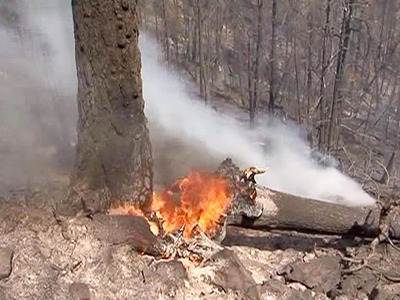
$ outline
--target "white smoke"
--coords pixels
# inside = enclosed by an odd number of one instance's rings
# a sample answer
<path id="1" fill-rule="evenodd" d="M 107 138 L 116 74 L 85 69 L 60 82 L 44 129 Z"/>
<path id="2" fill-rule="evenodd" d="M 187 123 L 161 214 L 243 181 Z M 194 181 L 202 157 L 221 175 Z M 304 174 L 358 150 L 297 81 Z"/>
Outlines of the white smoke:
<path id="1" fill-rule="evenodd" d="M 0 3 L 0 135 L 0 193 L 11 190 L 40 185 L 49 181 L 63 179 L 58 168 L 70 165 L 74 156 L 71 144 L 76 138 L 76 121 L 77 117 L 76 102 L 77 83 L 75 62 L 72 14 L 70 0 L 7 0 Z M 62 174 L 68 174 L 67 170 L 62 169 Z"/>
<path id="2" fill-rule="evenodd" d="M 39 66 L 42 72 L 41 78 L 47 86 L 65 94 L 75 95 L 77 83 L 75 63 L 74 41 L 71 2 L 63 0 L 37 0 L 33 1 L 29 0 L 23 0 L 19 2 L 20 4 L 20 12 L 25 24 L 28 28 L 32 35 L 32 40 L 29 49 L 24 49 L 31 52 L 40 62 Z"/>
<path id="3" fill-rule="evenodd" d="M 147 36 L 142 34 L 141 45 L 143 67 L 142 71 L 144 95 L 146 103 L 146 113 L 150 121 L 150 125 L 156 127 L 156 135 L 160 135 L 159 131 L 168 136 L 173 137 L 189 147 L 202 149 L 201 153 L 194 153 L 193 161 L 216 160 L 231 156 L 241 167 L 255 165 L 262 167 L 269 167 L 269 172 L 259 177 L 258 182 L 275 189 L 299 195 L 353 206 L 374 204 L 374 200 L 353 180 L 332 167 L 321 167 L 311 158 L 311 151 L 294 126 L 284 125 L 277 121 L 265 121 L 251 132 L 243 122 L 239 121 L 240 113 L 218 112 L 203 103 L 192 94 L 188 88 L 189 84 L 172 71 L 168 69 L 158 62 L 159 50 L 153 40 Z M 183 163 L 177 154 L 173 157 L 175 166 L 184 163 L 191 165 L 191 160 L 185 157 Z"/>

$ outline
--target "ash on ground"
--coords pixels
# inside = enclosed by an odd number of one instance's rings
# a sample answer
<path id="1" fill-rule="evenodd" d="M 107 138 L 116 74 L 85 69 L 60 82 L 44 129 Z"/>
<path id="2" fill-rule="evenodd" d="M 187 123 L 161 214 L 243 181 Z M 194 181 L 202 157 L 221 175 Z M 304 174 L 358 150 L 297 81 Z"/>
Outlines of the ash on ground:
<path id="1" fill-rule="evenodd" d="M 61 223 L 56 220 L 52 212 L 52 206 L 64 192 L 60 186 L 47 188 L 51 192 L 20 190 L 3 197 L 0 202 L 0 299 L 215 299 L 393 299 L 400 294 L 400 273 L 396 267 L 400 262 L 399 252 L 389 245 L 382 245 L 378 247 L 374 257 L 365 264 L 347 261 L 344 256 L 362 257 L 368 254 L 368 241 L 290 232 L 262 232 L 243 228 L 229 227 L 227 236 L 223 243 L 224 248 L 199 266 L 195 267 L 185 260 L 160 260 L 148 255 L 138 253 L 126 245 L 113 245 L 99 239 L 94 233 L 95 229 L 91 219 L 84 217 L 67 218 Z"/>

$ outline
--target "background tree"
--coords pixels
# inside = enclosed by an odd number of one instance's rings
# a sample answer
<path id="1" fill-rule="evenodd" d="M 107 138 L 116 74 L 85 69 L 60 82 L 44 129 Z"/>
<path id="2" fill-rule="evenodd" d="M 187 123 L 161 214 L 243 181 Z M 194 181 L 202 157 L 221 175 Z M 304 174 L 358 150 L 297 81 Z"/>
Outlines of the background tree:
<path id="1" fill-rule="evenodd" d="M 167 23 L 163 21 L 162 9 L 143 0 L 139 3 L 146 12 L 146 30 L 160 37 L 167 29 L 169 38 L 168 47 L 164 45 L 164 52 L 170 63 L 188 74 L 199 85 L 199 96 L 211 102 L 223 98 L 249 111 L 249 124 L 256 124 L 258 119 L 273 115 L 283 120 L 301 124 L 307 134 L 311 147 L 340 159 L 342 170 L 355 176 L 362 177 L 361 181 L 371 181 L 372 170 L 378 168 L 400 144 L 399 90 L 400 40 L 400 1 L 326 0 L 290 0 L 274 1 L 252 0 L 248 1 L 232 0 L 165 0 Z M 358 164 L 362 170 L 356 170 Z"/>
<path id="2" fill-rule="evenodd" d="M 79 114 L 77 156 L 76 163 L 71 179 L 71 186 L 69 196 L 61 202 L 60 213 L 73 214 L 83 208 L 91 212 L 104 211 L 114 204 L 125 202 L 133 202 L 138 205 L 146 207 L 152 194 L 152 152 L 144 109 L 144 101 L 142 96 L 141 63 L 138 41 L 138 26 L 137 1 L 115 0 L 73 0 L 74 27 L 76 46 L 76 57 L 78 81 L 78 110 Z"/>

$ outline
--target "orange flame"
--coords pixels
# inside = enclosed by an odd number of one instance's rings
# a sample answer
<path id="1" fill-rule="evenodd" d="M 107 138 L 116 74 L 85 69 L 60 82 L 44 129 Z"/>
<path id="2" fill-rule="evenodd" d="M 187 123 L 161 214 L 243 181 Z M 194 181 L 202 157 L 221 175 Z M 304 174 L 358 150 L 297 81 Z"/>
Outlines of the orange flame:
<path id="1" fill-rule="evenodd" d="M 165 233 L 173 233 L 178 231 L 183 228 L 183 236 L 188 239 L 194 235 L 194 229 L 198 226 L 207 236 L 212 237 L 218 229 L 218 225 L 224 217 L 231 204 L 231 200 L 228 194 L 228 185 L 227 180 L 217 176 L 198 172 L 193 172 L 188 176 L 179 180 L 161 194 L 154 193 L 151 205 L 151 210 L 155 213 L 159 220 Z M 145 217 L 144 212 L 135 206 L 124 204 L 110 209 L 109 213 L 115 215 L 127 215 Z"/>
<path id="2" fill-rule="evenodd" d="M 151 209 L 156 212 L 158 217 L 162 223 L 163 229 L 166 233 L 176 232 L 184 226 L 184 237 L 191 237 L 193 229 L 197 226 L 207 235 L 212 235 L 214 231 L 223 217 L 230 205 L 230 198 L 227 191 L 227 181 L 219 177 L 197 172 L 193 172 L 189 176 L 179 180 L 161 195 L 154 194 Z"/>

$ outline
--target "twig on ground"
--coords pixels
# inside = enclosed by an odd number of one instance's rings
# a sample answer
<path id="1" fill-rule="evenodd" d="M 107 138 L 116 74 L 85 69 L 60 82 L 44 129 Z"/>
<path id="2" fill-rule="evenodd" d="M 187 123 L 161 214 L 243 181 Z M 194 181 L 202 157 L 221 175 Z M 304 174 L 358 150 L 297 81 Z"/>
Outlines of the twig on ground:
<path id="1" fill-rule="evenodd" d="M 400 252 L 400 248 L 394 244 L 390 237 L 388 235 L 384 234 L 383 234 L 391 246 L 396 250 Z"/>
<path id="2" fill-rule="evenodd" d="M 342 272 L 344 274 L 350 274 L 358 271 L 364 268 L 365 267 L 370 267 L 367 262 L 366 260 L 362 265 L 352 268 L 347 269 L 343 269 Z"/>

